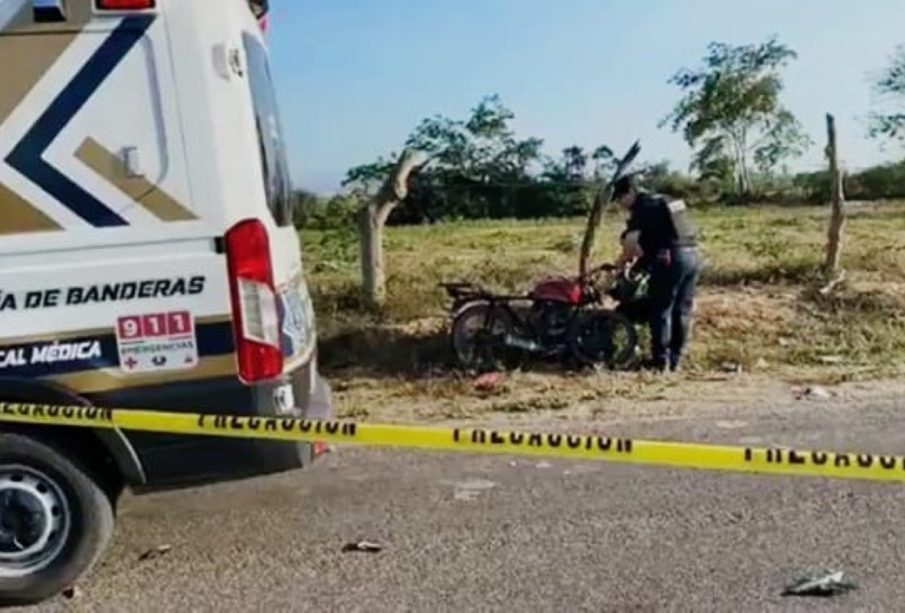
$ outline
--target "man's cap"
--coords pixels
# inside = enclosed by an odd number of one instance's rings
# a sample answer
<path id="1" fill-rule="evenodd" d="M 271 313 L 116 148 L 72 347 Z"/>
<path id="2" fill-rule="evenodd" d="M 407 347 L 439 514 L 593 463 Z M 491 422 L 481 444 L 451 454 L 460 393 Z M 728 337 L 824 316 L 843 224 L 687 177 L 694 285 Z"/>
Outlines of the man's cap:
<path id="1" fill-rule="evenodd" d="M 619 177 L 614 183 L 612 195 L 612 200 L 617 200 L 635 188 L 637 173 L 628 173 L 630 174 L 625 174 Z"/>

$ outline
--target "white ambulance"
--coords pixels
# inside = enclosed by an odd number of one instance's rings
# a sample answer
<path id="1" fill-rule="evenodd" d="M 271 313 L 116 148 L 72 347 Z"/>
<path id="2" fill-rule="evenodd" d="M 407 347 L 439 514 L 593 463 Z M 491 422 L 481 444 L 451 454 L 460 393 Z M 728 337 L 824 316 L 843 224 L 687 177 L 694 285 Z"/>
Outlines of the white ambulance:
<path id="1" fill-rule="evenodd" d="M 27 402 L 219 413 L 330 418 L 330 389 L 317 373 L 315 321 L 303 273 L 299 242 L 292 221 L 290 181 L 266 51 L 266 0 L 0 0 L 0 402 Z M 125 487 L 137 493 L 247 477 L 305 466 L 318 454 L 319 446 L 140 433 L 5 425 L 0 425 L 0 604 L 37 602 L 49 598 L 88 570 L 102 553 L 112 530 L 117 499 Z"/>

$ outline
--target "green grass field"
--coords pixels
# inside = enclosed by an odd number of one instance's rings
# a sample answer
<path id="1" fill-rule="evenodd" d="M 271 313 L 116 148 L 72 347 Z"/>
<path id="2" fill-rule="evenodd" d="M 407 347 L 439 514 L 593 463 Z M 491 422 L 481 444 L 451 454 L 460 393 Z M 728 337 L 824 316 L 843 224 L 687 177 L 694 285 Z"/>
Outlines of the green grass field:
<path id="1" fill-rule="evenodd" d="M 852 206 L 849 215 L 843 259 L 847 279 L 829 298 L 816 293 L 829 210 L 821 207 L 715 207 L 696 210 L 696 217 L 702 229 L 706 266 L 700 291 L 690 364 L 699 371 L 717 370 L 727 362 L 769 372 L 821 369 L 840 379 L 885 374 L 897 369 L 905 357 L 905 203 Z M 470 280 L 503 290 L 524 290 L 542 275 L 575 272 L 584 220 L 577 219 L 528 222 L 501 221 L 452 223 L 434 226 L 390 228 L 387 235 L 388 302 L 382 314 L 367 314 L 358 302 L 358 247 L 354 230 L 302 232 L 303 246 L 322 336 L 324 366 L 338 373 L 348 369 L 378 369 L 386 373 L 403 375 L 442 369 L 450 358 L 443 342 L 444 294 L 436 286 L 441 281 Z M 604 219 L 595 261 L 614 258 L 623 217 L 613 210 Z"/>

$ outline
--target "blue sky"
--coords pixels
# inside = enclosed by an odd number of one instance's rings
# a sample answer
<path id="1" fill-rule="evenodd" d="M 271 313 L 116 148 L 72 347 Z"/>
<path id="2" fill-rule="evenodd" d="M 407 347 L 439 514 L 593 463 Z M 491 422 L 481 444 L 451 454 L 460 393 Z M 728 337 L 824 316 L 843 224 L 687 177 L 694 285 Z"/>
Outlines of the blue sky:
<path id="1" fill-rule="evenodd" d="M 449 0 L 272 0 L 271 43 L 274 72 L 290 149 L 295 184 L 324 193 L 336 190 L 347 168 L 398 148 L 420 119 L 438 113 L 461 118 L 485 95 L 497 93 L 515 113 L 518 135 L 542 137 L 548 154 L 573 144 L 594 147 L 602 142 L 622 151 L 636 136 L 642 139 L 644 160 L 667 159 L 684 170 L 690 152 L 678 134 L 657 127 L 679 95 L 666 80 L 680 67 L 697 65 L 710 40 L 734 43 L 759 42 L 774 34 L 797 51 L 800 58 L 787 70 L 784 100 L 817 143 L 793 168 L 821 168 L 827 110 L 837 116 L 844 162 L 852 169 L 901 155 L 903 151 L 865 138 L 866 117 L 875 101 L 869 79 L 886 64 L 897 44 L 905 43 L 905 0 Z"/>

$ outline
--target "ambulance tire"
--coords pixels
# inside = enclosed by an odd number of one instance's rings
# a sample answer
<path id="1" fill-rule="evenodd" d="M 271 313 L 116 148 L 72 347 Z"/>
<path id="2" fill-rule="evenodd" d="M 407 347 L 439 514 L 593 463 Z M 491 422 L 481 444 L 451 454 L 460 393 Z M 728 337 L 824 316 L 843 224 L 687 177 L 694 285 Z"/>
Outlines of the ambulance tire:
<path id="1" fill-rule="evenodd" d="M 21 434 L 0 433 L 0 606 L 22 606 L 40 603 L 60 594 L 91 570 L 109 544 L 115 525 L 113 503 L 97 477 L 78 459 L 52 444 Z M 20 557 L 30 550 L 31 556 Z"/>

